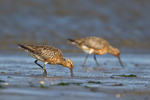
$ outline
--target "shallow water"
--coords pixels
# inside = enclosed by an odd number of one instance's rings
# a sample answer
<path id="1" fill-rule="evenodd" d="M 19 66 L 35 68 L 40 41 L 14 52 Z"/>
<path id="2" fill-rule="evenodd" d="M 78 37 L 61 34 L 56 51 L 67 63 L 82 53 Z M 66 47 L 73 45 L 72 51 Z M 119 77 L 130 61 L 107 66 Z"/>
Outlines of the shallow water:
<path id="1" fill-rule="evenodd" d="M 140 55 L 122 54 L 121 57 L 122 61 L 125 66 L 124 70 L 120 65 L 118 61 L 114 56 L 108 55 L 101 56 L 97 56 L 97 59 L 100 64 L 100 67 L 97 67 L 92 55 L 90 55 L 84 68 L 81 66 L 85 58 L 84 54 L 76 53 L 76 57 L 71 54 L 64 54 L 66 58 L 72 59 L 75 64 L 73 71 L 74 71 L 74 77 L 70 77 L 69 69 L 59 65 L 46 65 L 46 69 L 49 77 L 42 77 L 42 69 L 35 64 L 34 63 L 34 59 L 26 55 L 18 55 L 8 56 L 0 55 L 0 79 L 6 82 L 0 82 L 0 86 L 5 87 L 0 89 L 0 94 L 2 99 L 8 99 L 10 94 L 14 94 L 14 97 L 11 99 L 19 99 L 20 95 L 23 95 L 24 99 L 29 99 L 33 98 L 38 100 L 40 95 L 41 98 L 59 98 L 63 97 L 63 99 L 75 99 L 76 95 L 79 100 L 83 98 L 89 100 L 93 98 L 97 99 L 100 98 L 108 99 L 110 98 L 115 99 L 117 94 L 121 95 L 120 99 L 134 99 L 139 100 L 142 98 L 147 98 L 150 90 L 149 86 L 150 76 L 149 77 L 150 71 L 150 55 Z M 69 83 L 71 85 L 63 86 L 58 86 L 57 84 L 62 82 Z M 128 75 L 133 74 L 138 77 L 122 77 L 116 75 L 124 75 Z M 40 81 L 44 82 L 43 86 L 47 88 L 41 87 Z M 89 81 L 97 82 L 101 82 L 101 84 L 95 83 L 89 83 Z M 138 93 L 144 94 L 141 96 L 139 96 Z M 5 83 L 9 83 L 9 85 L 5 85 Z M 79 85 L 75 85 L 78 83 L 80 83 Z M 72 85 L 71 83 L 76 83 Z"/>

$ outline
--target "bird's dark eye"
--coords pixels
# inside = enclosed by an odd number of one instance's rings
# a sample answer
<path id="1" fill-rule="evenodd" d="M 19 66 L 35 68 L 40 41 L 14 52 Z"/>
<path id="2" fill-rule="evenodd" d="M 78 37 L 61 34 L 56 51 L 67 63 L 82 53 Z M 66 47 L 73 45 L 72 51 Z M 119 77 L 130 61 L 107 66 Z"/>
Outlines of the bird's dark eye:
<path id="1" fill-rule="evenodd" d="M 70 65 L 73 67 L 73 64 Z"/>
<path id="2" fill-rule="evenodd" d="M 66 59 L 63 60 L 66 61 Z"/>

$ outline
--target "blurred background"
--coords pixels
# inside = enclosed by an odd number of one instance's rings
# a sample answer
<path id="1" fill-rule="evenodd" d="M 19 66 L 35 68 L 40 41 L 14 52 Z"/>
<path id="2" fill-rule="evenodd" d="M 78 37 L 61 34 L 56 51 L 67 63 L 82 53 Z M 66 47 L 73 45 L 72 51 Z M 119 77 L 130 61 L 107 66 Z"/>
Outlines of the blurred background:
<path id="1" fill-rule="evenodd" d="M 18 43 L 23 44 L 45 44 L 50 45 L 56 47 L 60 49 L 64 52 L 82 52 L 82 51 L 71 45 L 67 43 L 67 38 L 77 38 L 91 36 L 97 36 L 106 39 L 109 43 L 115 47 L 119 48 L 123 53 L 150 53 L 150 1 L 148 0 L 0 0 L 0 49 L 1 53 L 4 52 L 16 52 L 19 50 L 17 45 Z"/>

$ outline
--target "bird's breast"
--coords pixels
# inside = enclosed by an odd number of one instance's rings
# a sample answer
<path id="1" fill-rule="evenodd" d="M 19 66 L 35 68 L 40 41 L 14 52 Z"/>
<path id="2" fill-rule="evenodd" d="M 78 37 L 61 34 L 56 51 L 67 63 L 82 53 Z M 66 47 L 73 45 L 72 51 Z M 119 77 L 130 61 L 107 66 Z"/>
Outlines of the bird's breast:
<path id="1" fill-rule="evenodd" d="M 108 51 L 106 47 L 105 47 L 101 49 L 98 49 L 94 50 L 94 54 L 102 55 L 108 53 Z"/>
<path id="2" fill-rule="evenodd" d="M 92 54 L 94 50 L 93 48 L 88 47 L 84 45 L 81 45 L 80 48 L 85 52 L 89 54 Z"/>
<path id="3" fill-rule="evenodd" d="M 59 56 L 53 57 L 49 57 L 47 60 L 48 64 L 60 64 L 63 58 L 64 57 L 57 55 Z"/>

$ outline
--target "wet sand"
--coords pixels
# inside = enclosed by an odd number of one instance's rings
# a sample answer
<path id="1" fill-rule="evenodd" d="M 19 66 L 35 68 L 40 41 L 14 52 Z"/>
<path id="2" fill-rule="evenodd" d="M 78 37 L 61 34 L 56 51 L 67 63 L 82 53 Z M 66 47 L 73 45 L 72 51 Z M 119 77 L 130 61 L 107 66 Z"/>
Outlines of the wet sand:
<path id="1" fill-rule="evenodd" d="M 121 57 L 125 68 L 123 69 L 120 65 L 118 61 L 114 56 L 108 55 L 101 56 L 97 56 L 97 59 L 100 64 L 100 67 L 97 67 L 92 55 L 88 59 L 85 67 L 81 66 L 85 58 L 85 54 L 74 54 L 77 56 L 72 56 L 72 54 L 64 54 L 65 57 L 73 60 L 75 64 L 74 69 L 74 77 L 70 77 L 70 73 L 68 69 L 62 66 L 56 65 L 45 65 L 48 73 L 48 77 L 43 77 L 41 68 L 34 64 L 34 59 L 25 54 L 26 55 L 19 55 L 13 56 L 15 55 L 6 56 L 0 55 L 0 81 L 1 79 L 0 86 L 0 99 L 3 100 L 10 99 L 14 100 L 18 100 L 22 99 L 23 100 L 29 99 L 36 100 L 47 99 L 75 100 L 79 99 L 86 100 L 91 100 L 95 99 L 100 100 L 98 99 L 109 100 L 107 99 L 115 100 L 118 98 L 122 100 L 150 100 L 150 95 L 149 97 L 150 91 L 149 85 L 150 78 L 149 74 L 150 74 L 150 55 L 140 55 L 122 54 Z"/>

